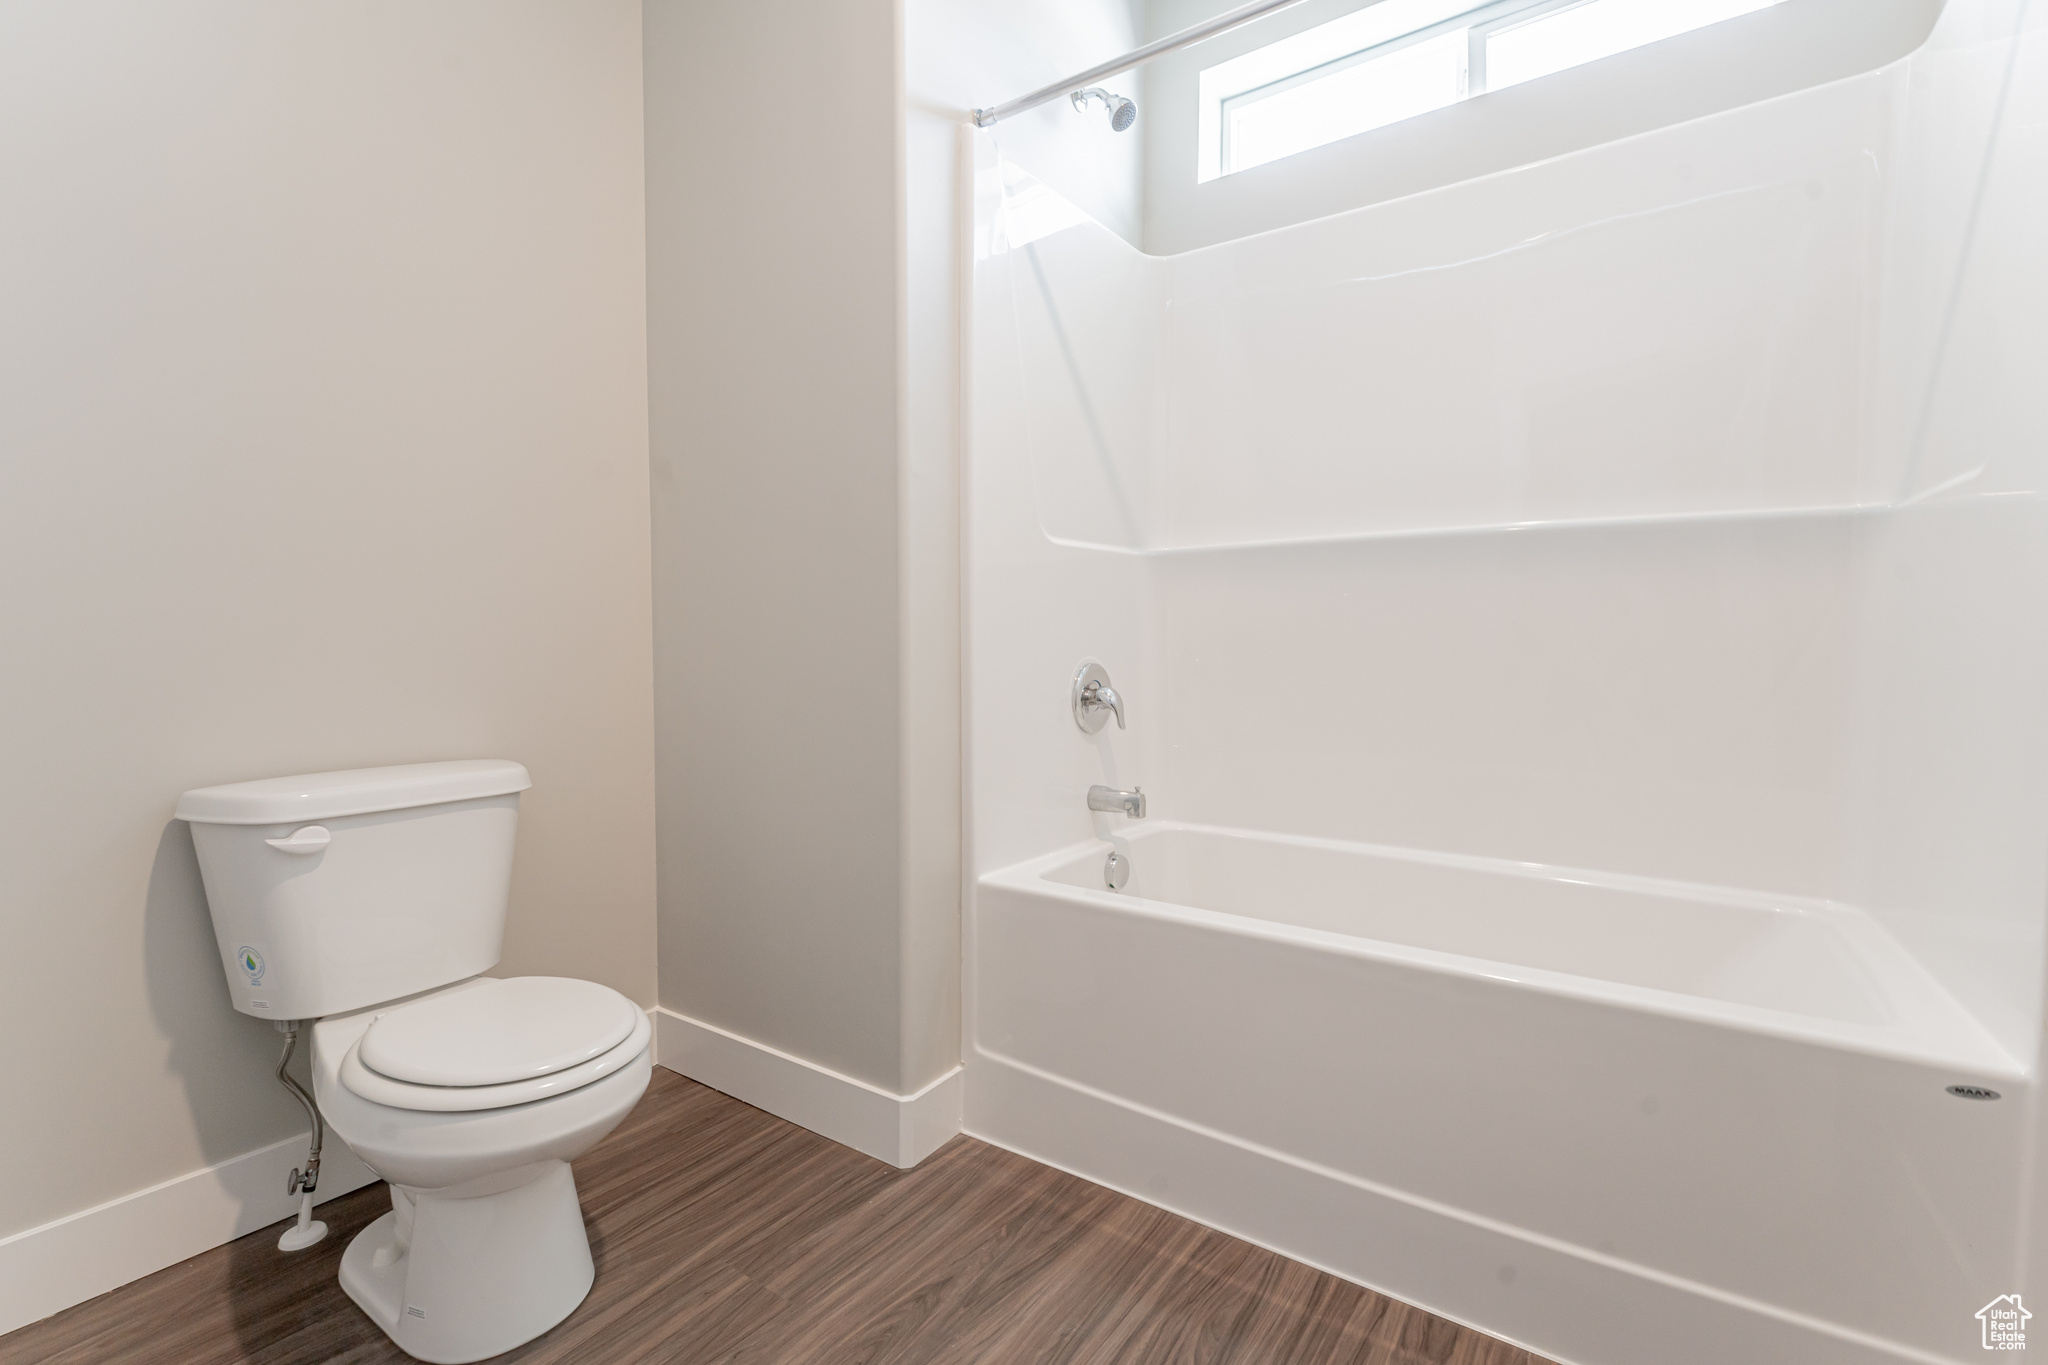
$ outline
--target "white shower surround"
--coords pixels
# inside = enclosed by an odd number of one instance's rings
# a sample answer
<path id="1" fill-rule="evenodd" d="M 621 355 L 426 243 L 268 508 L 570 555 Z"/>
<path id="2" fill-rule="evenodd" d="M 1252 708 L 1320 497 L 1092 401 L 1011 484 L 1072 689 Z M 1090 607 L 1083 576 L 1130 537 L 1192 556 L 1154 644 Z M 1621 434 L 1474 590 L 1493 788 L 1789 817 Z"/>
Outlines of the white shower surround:
<path id="1" fill-rule="evenodd" d="M 969 1130 L 1582 1365 L 1966 1359 L 1977 1350 L 1976 1307 L 2027 1285 L 2048 838 L 2048 413 L 2035 393 L 2048 366 L 2048 17 L 2012 0 L 1951 0 L 1926 48 L 1885 70 L 1514 171 L 1173 258 L 1148 257 L 1071 211 L 979 137 L 968 544 L 971 845 L 966 1119 Z M 1515 946 L 1559 876 L 1635 894 L 1627 910 L 1743 956 L 1736 924 L 1836 926 L 1869 949 L 1794 949 L 1767 997 L 1722 999 Z M 1065 714 L 1064 687 L 1081 657 L 1103 659 L 1130 708 L 1131 730 L 1083 737 Z M 1090 782 L 1145 786 L 1156 821 L 1126 830 L 1082 807 Z M 1389 925 L 1393 899 L 1466 924 L 1453 953 Z M 1121 898 L 1084 885 L 1111 839 L 1128 839 L 1139 881 Z M 1206 849 L 1209 871 L 1160 890 L 1168 836 Z M 1455 891 L 1387 878 L 1391 867 L 1464 868 Z M 1991 1105 L 1942 1093 L 1971 1080 L 2006 1092 Z M 1218 901 L 1231 861 L 1261 870 Z"/>

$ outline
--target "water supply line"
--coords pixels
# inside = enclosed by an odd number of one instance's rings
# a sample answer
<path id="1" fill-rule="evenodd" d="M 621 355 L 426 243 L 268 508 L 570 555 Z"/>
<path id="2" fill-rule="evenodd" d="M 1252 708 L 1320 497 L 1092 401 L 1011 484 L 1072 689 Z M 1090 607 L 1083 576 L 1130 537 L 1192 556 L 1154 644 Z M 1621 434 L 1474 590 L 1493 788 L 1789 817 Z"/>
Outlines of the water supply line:
<path id="1" fill-rule="evenodd" d="M 287 1071 L 295 1051 L 301 1020 L 277 1020 L 274 1026 L 287 1037 L 276 1072 L 277 1079 L 305 1109 L 311 1122 L 311 1145 L 305 1169 L 293 1168 L 288 1179 L 288 1194 L 300 1195 L 300 1204 L 295 1224 L 284 1232 L 278 1244 L 281 1251 L 296 1251 L 312 1245 L 325 1238 L 327 1228 L 325 1223 L 311 1219 L 312 1197 L 317 1185 L 324 1135 L 324 1123 L 314 1099 Z"/>

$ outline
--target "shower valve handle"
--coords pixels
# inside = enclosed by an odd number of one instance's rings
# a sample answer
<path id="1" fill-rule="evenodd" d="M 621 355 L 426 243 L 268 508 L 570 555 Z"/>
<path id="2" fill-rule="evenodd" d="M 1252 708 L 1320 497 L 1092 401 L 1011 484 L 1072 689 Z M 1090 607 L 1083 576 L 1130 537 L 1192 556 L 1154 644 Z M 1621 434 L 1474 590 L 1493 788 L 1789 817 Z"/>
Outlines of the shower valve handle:
<path id="1" fill-rule="evenodd" d="M 1088 710 L 1107 710 L 1114 713 L 1119 730 L 1127 728 L 1124 715 L 1122 699 L 1116 691 L 1105 683 L 1092 683 L 1083 691 L 1082 704 Z"/>
<path id="2" fill-rule="evenodd" d="M 1084 733 L 1092 735 L 1100 732 L 1107 722 L 1108 715 L 1115 714 L 1119 730 L 1127 728 L 1122 697 L 1112 686 L 1106 670 L 1099 662 L 1085 659 L 1074 675 L 1071 696 L 1072 714 L 1077 725 Z"/>

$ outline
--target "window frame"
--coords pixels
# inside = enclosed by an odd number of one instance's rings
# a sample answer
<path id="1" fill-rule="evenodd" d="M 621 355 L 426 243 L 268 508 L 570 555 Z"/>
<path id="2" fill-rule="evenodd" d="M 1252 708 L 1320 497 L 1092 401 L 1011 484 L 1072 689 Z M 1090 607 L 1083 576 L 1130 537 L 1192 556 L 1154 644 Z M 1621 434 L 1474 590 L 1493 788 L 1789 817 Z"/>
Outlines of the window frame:
<path id="1" fill-rule="evenodd" d="M 1275 96 L 1310 85 L 1462 29 L 1466 32 L 1464 74 L 1455 104 L 1488 92 L 1487 45 L 1492 37 L 1600 0 L 1473 0 L 1465 9 L 1412 30 L 1244 88 L 1232 88 L 1228 75 L 1212 81 L 1212 75 L 1344 20 L 1331 21 L 1201 71 L 1198 84 L 1198 181 L 1205 182 L 1286 158 L 1280 157 L 1240 168 L 1234 161 L 1232 114 Z M 1785 1 L 1765 0 L 1748 14 Z M 1300 149 L 1305 151 L 1337 141 L 1342 137 Z M 1376 8 L 1368 5 L 1354 15 Z"/>

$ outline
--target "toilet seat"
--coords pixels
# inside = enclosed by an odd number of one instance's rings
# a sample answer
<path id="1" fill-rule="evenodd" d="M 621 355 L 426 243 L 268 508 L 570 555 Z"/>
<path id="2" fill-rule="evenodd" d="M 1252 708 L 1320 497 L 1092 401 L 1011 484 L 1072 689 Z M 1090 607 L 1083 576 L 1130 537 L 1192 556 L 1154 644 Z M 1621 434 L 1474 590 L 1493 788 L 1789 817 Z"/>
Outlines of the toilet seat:
<path id="1" fill-rule="evenodd" d="M 465 1112 L 503 1108 L 558 1096 L 588 1085 L 623 1068 L 645 1051 L 652 1033 L 648 1016 L 619 993 L 596 983 L 566 978 L 529 977 L 479 981 L 378 1015 L 348 1047 L 337 1077 L 348 1091 L 375 1104 L 422 1112 Z"/>
<path id="2" fill-rule="evenodd" d="M 466 991 L 445 993 L 379 1013 L 361 1038 L 361 1060 L 370 1070 L 394 1080 L 432 1086 L 486 1086 L 533 1078 L 577 1066 L 609 1051 L 628 1036 L 640 1011 L 619 992 L 595 982 L 565 977 L 533 976 L 482 981 Z"/>
<path id="3" fill-rule="evenodd" d="M 363 1090 L 379 1090 L 392 1102 L 366 1097 L 342 1081 L 343 1064 L 378 1009 L 320 1020 L 313 1032 L 314 1094 L 331 1133 L 354 1149 L 381 1176 L 407 1188 L 442 1189 L 549 1158 L 572 1160 L 614 1127 L 638 1099 L 651 1073 L 652 1030 L 643 1044 L 632 1038 L 602 1058 L 606 1065 L 625 1059 L 614 1071 L 578 1085 L 585 1075 L 560 1074 L 555 1086 L 525 1101 L 512 1094 L 467 1097 L 470 1103 L 512 1100 L 497 1107 L 466 1111 L 444 1107 L 465 1098 L 458 1088 L 451 1094 L 429 1086 L 384 1090 L 366 1069 L 356 1077 Z M 475 980 L 447 990 L 474 989 Z M 426 1108 L 438 1100 L 444 1108 Z"/>

